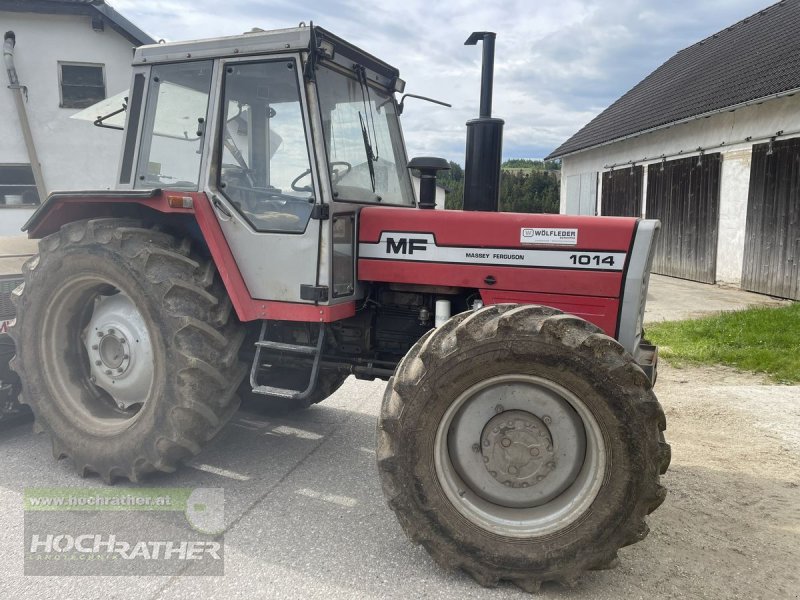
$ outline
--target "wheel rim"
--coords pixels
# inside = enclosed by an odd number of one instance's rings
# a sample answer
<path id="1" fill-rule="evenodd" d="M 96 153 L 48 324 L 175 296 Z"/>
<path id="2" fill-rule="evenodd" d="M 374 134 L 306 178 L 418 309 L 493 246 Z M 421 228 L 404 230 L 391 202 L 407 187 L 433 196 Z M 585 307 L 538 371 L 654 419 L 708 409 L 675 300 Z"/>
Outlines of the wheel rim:
<path id="1" fill-rule="evenodd" d="M 113 435 L 131 426 L 139 417 L 151 394 L 155 376 L 153 339 L 142 313 L 125 291 L 96 276 L 82 276 L 64 283 L 52 297 L 42 323 L 41 356 L 50 375 L 49 384 L 68 409 L 64 415 L 90 434 Z"/>
<path id="2" fill-rule="evenodd" d="M 136 404 L 144 406 L 153 378 L 153 353 L 150 335 L 143 317 L 130 298 L 121 292 L 108 296 L 96 296 L 92 315 L 82 337 L 87 352 L 93 383 L 107 392 L 120 409 L 127 410 Z"/>
<path id="3" fill-rule="evenodd" d="M 607 458 L 601 430 L 588 407 L 573 393 L 552 381 L 529 375 L 515 374 L 491 378 L 469 388 L 455 400 L 444 415 L 437 430 L 434 447 L 436 473 L 445 494 L 458 511 L 472 522 L 493 533 L 514 537 L 527 537 L 551 534 L 571 524 L 588 510 L 598 493 L 604 477 Z"/>

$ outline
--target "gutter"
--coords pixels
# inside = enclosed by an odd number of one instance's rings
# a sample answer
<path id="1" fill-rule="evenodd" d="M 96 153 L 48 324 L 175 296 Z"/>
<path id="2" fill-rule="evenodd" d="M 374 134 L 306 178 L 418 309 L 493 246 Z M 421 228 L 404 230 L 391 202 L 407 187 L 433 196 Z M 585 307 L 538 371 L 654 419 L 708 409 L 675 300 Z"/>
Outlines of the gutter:
<path id="1" fill-rule="evenodd" d="M 8 88 L 12 90 L 14 97 L 17 114 L 20 122 L 23 135 L 40 202 L 44 201 L 47 196 L 41 165 L 38 158 L 25 104 L 27 97 L 27 88 L 19 83 L 14 61 L 15 35 L 13 31 L 7 31 L 4 37 L 3 56 L 9 81 Z"/>
<path id="2" fill-rule="evenodd" d="M 785 91 L 731 105 L 689 117 L 674 121 L 658 126 L 643 130 L 593 145 L 578 149 L 560 155 L 552 154 L 548 156 L 543 160 L 561 159 L 591 150 L 612 144 L 624 141 L 654 132 L 726 112 L 730 112 L 753 105 L 762 103 L 766 101 L 793 95 L 800 92 L 800 88 L 793 88 Z"/>

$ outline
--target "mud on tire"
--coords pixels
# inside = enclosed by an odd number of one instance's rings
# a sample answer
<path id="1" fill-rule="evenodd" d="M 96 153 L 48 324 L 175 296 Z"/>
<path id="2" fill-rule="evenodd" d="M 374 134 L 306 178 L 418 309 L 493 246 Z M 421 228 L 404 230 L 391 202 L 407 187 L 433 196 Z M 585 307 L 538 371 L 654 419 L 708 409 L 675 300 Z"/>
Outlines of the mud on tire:
<path id="1" fill-rule="evenodd" d="M 666 494 L 658 479 L 668 466 L 671 452 L 663 437 L 665 418 L 647 377 L 618 343 L 587 322 L 546 307 L 499 305 L 458 315 L 420 340 L 401 362 L 384 395 L 377 436 L 378 466 L 386 499 L 411 541 L 423 545 L 438 564 L 449 569 L 463 569 L 482 585 L 491 587 L 506 579 L 531 592 L 548 580 L 571 586 L 584 571 L 614 567 L 618 549 L 642 540 L 648 533 L 645 516 L 660 506 Z M 446 466 L 446 461 L 470 454 L 453 443 L 469 417 L 452 409 L 460 402 L 477 402 L 473 417 L 484 402 L 496 402 L 497 409 L 476 422 L 484 431 L 476 435 L 471 450 L 486 463 L 486 470 L 496 469 L 497 455 L 480 453 L 512 443 L 502 437 L 520 425 L 516 440 L 532 453 L 559 451 L 558 418 L 501 407 L 533 401 L 523 393 L 527 385 L 544 404 L 560 394 L 574 404 L 561 409 L 565 420 L 575 422 L 571 410 L 582 415 L 586 457 L 575 480 L 552 499 L 541 498 L 541 504 L 513 505 L 517 492 L 524 497 L 553 477 L 541 463 L 532 463 L 528 473 L 541 473 L 542 484 L 534 476 L 506 494 L 503 489 L 521 482 L 501 473 L 495 487 L 489 474 Z M 558 499 L 572 493 L 586 508 L 571 514 Z M 544 437 L 539 446 L 525 446 L 533 432 Z M 482 489 L 468 485 L 472 478 L 489 483 Z M 501 499 L 486 501 L 484 496 L 496 488 Z M 585 470 L 591 456 L 597 471 Z M 481 392 L 487 381 L 501 382 Z M 516 474 L 525 459 L 508 470 Z M 553 474 L 560 459 L 552 458 Z M 488 425 L 500 417 L 500 427 Z"/>
<path id="2" fill-rule="evenodd" d="M 192 252 L 190 240 L 180 240 L 130 219 L 97 219 L 71 223 L 39 242 L 39 254 L 23 266 L 24 284 L 14 294 L 18 320 L 11 331 L 19 350 L 12 364 L 23 382 L 23 401 L 31 407 L 39 426 L 51 436 L 55 458 L 70 457 L 80 474 L 98 473 L 107 483 L 121 477 L 136 481 L 151 471 L 173 472 L 180 461 L 198 453 L 204 443 L 214 437 L 240 404 L 235 392 L 246 370 L 237 357 L 245 333 L 231 310 L 231 304 L 212 263 Z M 95 384 L 89 360 L 86 329 L 96 300 L 123 293 L 141 316 L 149 336 L 152 353 L 152 374 L 141 404 L 121 407 L 106 390 Z"/>

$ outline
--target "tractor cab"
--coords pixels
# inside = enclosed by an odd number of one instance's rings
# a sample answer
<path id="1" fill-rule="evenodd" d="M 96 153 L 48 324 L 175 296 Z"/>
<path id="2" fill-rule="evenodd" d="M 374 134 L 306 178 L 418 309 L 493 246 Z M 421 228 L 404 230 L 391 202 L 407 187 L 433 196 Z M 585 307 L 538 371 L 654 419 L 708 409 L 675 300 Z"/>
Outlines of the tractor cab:
<path id="1" fill-rule="evenodd" d="M 359 207 L 366 205 L 413 207 L 415 202 L 394 94 L 404 87 L 397 70 L 318 27 L 310 26 L 201 41 L 144 46 L 135 51 L 132 89 L 128 105 L 126 135 L 118 182 L 118 190 L 160 189 L 207 194 L 251 297 L 264 300 L 294 302 L 320 301 L 333 303 L 351 301 L 356 290 L 354 236 Z"/>

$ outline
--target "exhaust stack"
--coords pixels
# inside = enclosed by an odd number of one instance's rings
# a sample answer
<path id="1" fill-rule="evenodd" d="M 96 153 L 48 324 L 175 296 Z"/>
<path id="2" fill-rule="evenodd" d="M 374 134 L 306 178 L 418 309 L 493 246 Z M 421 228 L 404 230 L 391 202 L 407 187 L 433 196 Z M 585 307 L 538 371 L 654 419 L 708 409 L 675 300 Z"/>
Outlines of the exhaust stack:
<path id="1" fill-rule="evenodd" d="M 480 108 L 480 116 L 467 122 L 467 130 L 463 209 L 473 211 L 488 211 L 497 212 L 499 208 L 500 180 L 502 153 L 502 133 L 504 120 L 491 117 L 492 107 L 494 52 L 496 34 L 492 32 L 473 32 L 464 45 L 476 45 L 479 41 L 483 42 Z"/>

